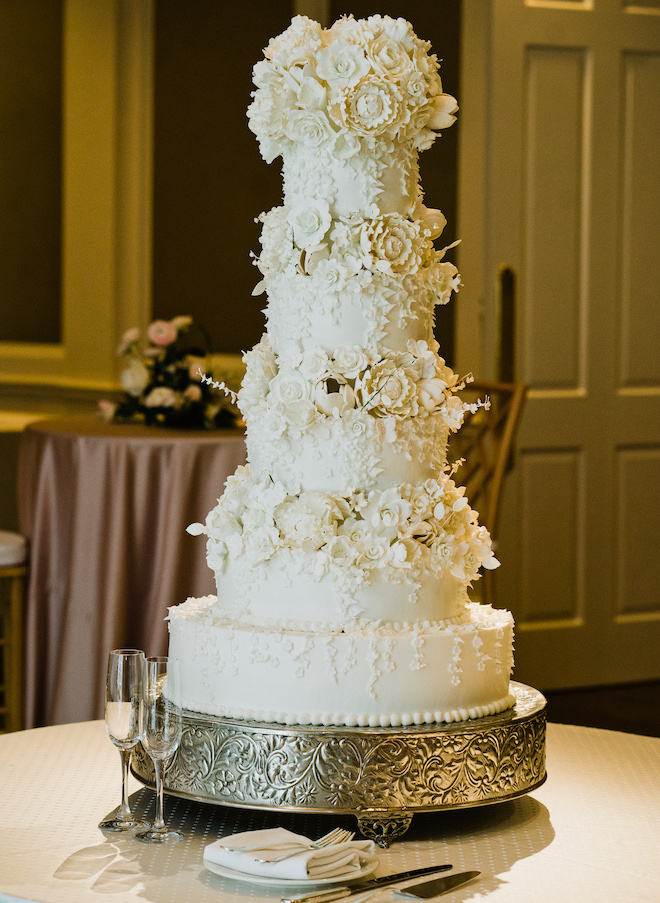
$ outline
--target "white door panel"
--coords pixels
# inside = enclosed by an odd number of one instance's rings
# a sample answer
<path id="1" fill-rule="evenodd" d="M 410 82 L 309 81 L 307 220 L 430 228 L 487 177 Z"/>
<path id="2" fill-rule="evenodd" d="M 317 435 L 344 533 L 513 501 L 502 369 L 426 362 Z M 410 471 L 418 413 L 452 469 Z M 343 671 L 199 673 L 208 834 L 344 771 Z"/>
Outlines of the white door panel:
<path id="1" fill-rule="evenodd" d="M 464 284 L 458 304 L 458 366 L 484 378 L 498 378 L 498 274 L 505 265 L 515 272 L 515 374 L 531 386 L 519 436 L 517 465 L 507 485 L 498 554 L 503 564 L 497 580 L 497 604 L 512 609 L 517 620 L 516 677 L 544 688 L 660 678 L 660 594 L 656 561 L 660 524 L 660 3 L 626 5 L 617 0 L 494 0 L 490 3 L 465 0 L 461 113 L 460 231 L 464 238 L 459 261 Z"/>

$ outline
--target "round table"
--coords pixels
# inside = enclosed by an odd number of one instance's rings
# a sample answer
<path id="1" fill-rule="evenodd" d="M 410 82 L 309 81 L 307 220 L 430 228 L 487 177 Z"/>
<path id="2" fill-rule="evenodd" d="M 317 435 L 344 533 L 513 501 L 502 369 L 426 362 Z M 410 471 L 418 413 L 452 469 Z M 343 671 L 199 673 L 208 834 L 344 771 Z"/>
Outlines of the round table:
<path id="1" fill-rule="evenodd" d="M 418 815 L 408 833 L 387 850 L 379 850 L 378 876 L 430 864 L 452 863 L 455 871 L 480 869 L 480 877 L 445 897 L 453 903 L 481 900 L 497 903 L 656 903 L 660 898 L 660 739 L 572 726 L 548 724 L 548 782 L 526 797 L 481 808 Z M 144 845 L 128 837 L 104 836 L 96 825 L 117 806 L 120 794 L 120 757 L 106 735 L 103 721 L 49 727 L 0 736 L 0 845 L 0 902 L 29 900 L 44 903 L 98 903 L 101 895 L 118 903 L 147 900 L 161 903 L 232 903 L 279 900 L 284 892 L 220 877 L 207 871 L 202 864 L 202 848 L 222 834 L 281 824 L 310 836 L 319 836 L 338 823 L 355 827 L 352 819 L 235 809 L 169 797 L 165 801 L 165 821 L 184 830 L 185 841 L 162 848 Z M 153 818 L 153 793 L 130 778 L 131 803 L 136 812 Z M 392 889 L 383 890 L 377 903 L 401 903 Z"/>
<path id="2" fill-rule="evenodd" d="M 89 720 L 103 716 L 107 653 L 114 647 L 138 647 L 153 655 L 167 653 L 167 608 L 188 598 L 215 592 L 213 576 L 206 563 L 204 539 L 186 534 L 189 523 L 203 520 L 223 491 L 225 481 L 246 458 L 243 431 L 184 431 L 130 424 L 105 423 L 89 414 L 33 422 L 22 433 L 19 458 L 19 507 L 21 527 L 30 544 L 30 572 L 25 615 L 25 727 Z"/>

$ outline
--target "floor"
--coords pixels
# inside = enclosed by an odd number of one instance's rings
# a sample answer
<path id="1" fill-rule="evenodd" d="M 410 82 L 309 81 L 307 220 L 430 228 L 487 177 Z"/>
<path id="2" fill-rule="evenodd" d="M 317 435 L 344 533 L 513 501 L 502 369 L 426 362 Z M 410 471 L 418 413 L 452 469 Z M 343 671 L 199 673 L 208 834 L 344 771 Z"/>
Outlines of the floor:
<path id="1" fill-rule="evenodd" d="M 602 728 L 651 736 L 660 738 L 660 682 L 608 687 L 602 687 L 543 692 L 548 702 L 548 720 L 554 722 Z"/>

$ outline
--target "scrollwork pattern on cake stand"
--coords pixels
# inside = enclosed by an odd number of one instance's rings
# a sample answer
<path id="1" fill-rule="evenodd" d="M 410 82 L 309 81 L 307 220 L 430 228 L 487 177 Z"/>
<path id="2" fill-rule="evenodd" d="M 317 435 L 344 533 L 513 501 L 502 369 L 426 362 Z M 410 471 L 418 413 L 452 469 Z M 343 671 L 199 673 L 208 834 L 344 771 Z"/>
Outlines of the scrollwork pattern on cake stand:
<path id="1" fill-rule="evenodd" d="M 517 698 L 515 709 L 498 715 L 454 724 L 404 728 L 326 728 L 230 721 L 185 711 L 181 745 L 166 775 L 165 792 L 202 801 L 248 808 L 276 807 L 292 811 L 331 812 L 356 815 L 361 833 L 384 847 L 407 830 L 416 811 L 471 807 L 506 800 L 528 793 L 545 781 L 545 698 L 536 690 L 514 682 L 511 687 Z M 133 772 L 144 784 L 153 784 L 151 761 L 139 745 L 133 755 Z"/>

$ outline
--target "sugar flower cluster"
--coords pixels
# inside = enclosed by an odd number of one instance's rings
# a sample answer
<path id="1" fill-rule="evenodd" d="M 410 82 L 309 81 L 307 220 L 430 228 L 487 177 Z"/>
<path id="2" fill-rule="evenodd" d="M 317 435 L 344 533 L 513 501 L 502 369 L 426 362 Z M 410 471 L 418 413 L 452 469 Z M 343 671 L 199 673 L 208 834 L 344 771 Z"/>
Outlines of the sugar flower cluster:
<path id="1" fill-rule="evenodd" d="M 249 125 L 258 138 L 263 158 L 270 163 L 292 143 L 301 143 L 313 149 L 332 142 L 335 154 L 348 158 L 358 153 L 364 143 L 387 139 L 406 141 L 419 150 L 427 149 L 435 139 L 437 130 L 448 127 L 455 121 L 456 100 L 442 91 L 438 60 L 430 52 L 430 44 L 417 38 L 410 24 L 405 19 L 374 15 L 366 19 L 342 18 L 327 30 L 306 16 L 296 16 L 287 30 L 271 41 L 265 51 L 265 59 L 255 65 L 253 74 L 256 90 L 248 110 Z"/>
<path id="2" fill-rule="evenodd" d="M 290 430 L 304 430 L 325 417 L 341 417 L 353 412 L 362 412 L 366 416 L 401 420 L 419 416 L 440 415 L 449 430 L 456 430 L 461 426 L 467 406 L 453 393 L 466 386 L 437 354 L 437 342 L 431 348 L 426 341 L 410 341 L 406 352 L 384 356 L 374 351 L 357 346 L 338 348 L 331 354 L 321 347 L 307 350 L 285 360 L 278 359 L 266 334 L 259 344 L 244 356 L 247 366 L 238 402 L 245 418 L 259 415 L 268 433 L 275 438 Z"/>
<path id="3" fill-rule="evenodd" d="M 422 568 L 448 573 L 467 583 L 478 578 L 479 567 L 494 568 L 499 564 L 492 552 L 489 532 L 477 523 L 477 514 L 469 507 L 464 488 L 456 485 L 447 472 L 418 486 L 404 485 L 348 495 L 306 492 L 294 495 L 287 492 L 283 484 L 270 479 L 255 481 L 250 478 L 248 467 L 240 467 L 228 481 L 222 498 L 203 524 L 192 524 L 187 530 L 194 535 L 204 533 L 208 536 L 207 558 L 213 570 L 222 571 L 228 558 L 246 557 L 253 566 L 261 565 L 281 550 L 312 552 L 315 571 L 320 575 L 332 566 L 352 569 L 366 576 L 375 569 L 388 568 L 394 572 Z"/>
<path id="4" fill-rule="evenodd" d="M 263 250 L 255 262 L 266 279 L 255 288 L 254 294 L 261 293 L 267 286 L 269 277 L 283 273 L 292 278 L 299 274 L 312 277 L 312 286 L 323 293 L 349 290 L 358 275 L 361 283 L 372 278 L 372 274 L 399 279 L 418 272 L 433 295 L 436 304 L 448 303 L 452 292 L 458 289 L 460 278 L 453 263 L 442 261 L 448 248 L 436 251 L 432 241 L 441 234 L 446 222 L 441 212 L 421 206 L 417 212 L 421 218 L 410 219 L 398 213 L 379 214 L 376 209 L 373 218 L 365 219 L 357 215 L 333 218 L 328 201 L 310 196 L 296 204 L 294 208 L 278 207 L 259 217 L 263 224 L 260 240 Z"/>

